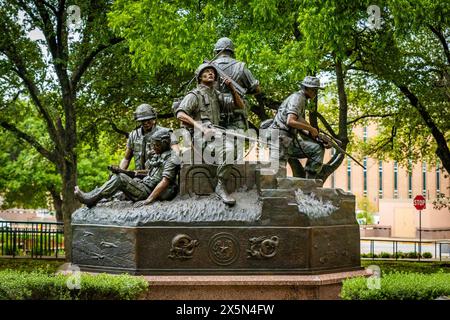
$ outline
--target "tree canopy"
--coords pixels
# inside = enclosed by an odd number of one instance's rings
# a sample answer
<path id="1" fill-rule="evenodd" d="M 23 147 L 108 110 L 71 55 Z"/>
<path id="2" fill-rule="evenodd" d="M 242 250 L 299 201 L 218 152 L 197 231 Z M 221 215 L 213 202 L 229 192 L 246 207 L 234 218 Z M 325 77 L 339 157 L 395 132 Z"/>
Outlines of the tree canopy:
<path id="1" fill-rule="evenodd" d="M 268 0 L 232 1 L 203 0 L 195 1 L 176 0 L 168 2 L 149 0 L 128 1 L 124 0 L 106 1 L 80 0 L 75 3 L 62 0 L 0 0 L 0 127 L 2 131 L 0 138 L 0 186 L 7 205 L 42 206 L 50 197 L 69 223 L 72 211 L 79 205 L 72 194 L 76 183 L 90 188 L 106 177 L 105 165 L 119 158 L 124 146 L 126 133 L 133 129 L 132 112 L 137 105 L 144 102 L 152 104 L 158 111 L 161 120 L 176 127 L 171 108 L 173 100 L 183 95 L 196 67 L 206 59 L 212 59 L 214 43 L 221 37 L 228 36 L 234 41 L 236 58 L 245 62 L 261 84 L 263 95 L 249 98 L 251 110 L 250 121 L 257 126 L 261 120 L 272 117 L 284 98 L 299 88 L 300 81 L 307 75 L 317 75 L 327 82 L 327 88 L 320 98 L 307 107 L 310 122 L 340 139 L 344 147 L 381 158 L 392 158 L 402 162 L 424 160 L 433 162 L 437 157 L 444 168 L 450 172 L 450 153 L 448 145 L 450 120 L 450 4 L 444 0 L 411 0 L 377 1 L 380 11 L 380 25 L 374 26 L 367 11 L 372 1 Z M 352 127 L 374 121 L 379 127 L 379 135 L 365 144 L 352 137 Z M 80 22 L 74 25 L 70 22 L 68 9 L 70 5 L 80 6 Z M 329 163 L 331 169 L 323 175 L 324 180 L 345 158 L 336 153 Z"/>

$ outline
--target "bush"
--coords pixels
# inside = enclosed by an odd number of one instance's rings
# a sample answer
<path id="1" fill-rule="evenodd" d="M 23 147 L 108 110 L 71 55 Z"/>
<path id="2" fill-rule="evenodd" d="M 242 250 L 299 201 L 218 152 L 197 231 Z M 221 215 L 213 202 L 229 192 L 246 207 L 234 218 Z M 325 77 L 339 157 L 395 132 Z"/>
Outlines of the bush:
<path id="1" fill-rule="evenodd" d="M 117 299 L 137 299 L 148 290 L 148 284 L 143 278 L 126 275 L 113 275 L 103 274 L 97 275 L 81 274 L 81 288 L 78 290 L 70 290 L 67 285 L 68 275 L 64 275 L 60 274 L 56 275 L 43 272 L 33 272 L 29 273 L 10 270 L 0 271 L 0 300 L 22 300 L 27 299 L 38 300 L 42 299 L 49 300 L 62 300 L 79 299 L 84 300 Z"/>
<path id="2" fill-rule="evenodd" d="M 341 293 L 342 298 L 348 300 L 430 300 L 435 299 L 440 296 L 446 296 L 450 295 L 450 273 L 439 272 L 432 274 L 423 274 L 396 272 L 384 275 L 380 280 L 381 284 L 380 289 L 369 289 L 367 285 L 367 279 L 363 277 L 349 279 L 344 281 Z"/>
<path id="3" fill-rule="evenodd" d="M 392 255 L 389 253 L 385 252 L 381 252 L 380 255 L 381 258 L 391 258 Z"/>
<path id="4" fill-rule="evenodd" d="M 406 258 L 415 259 L 417 259 L 419 256 L 420 255 L 416 252 L 410 252 L 406 254 Z"/>
<path id="5" fill-rule="evenodd" d="M 396 272 L 421 273 L 425 274 L 438 272 L 442 270 L 443 272 L 450 273 L 450 262 L 442 261 L 426 261 L 417 262 L 419 261 L 391 260 L 378 260 L 374 263 L 373 261 L 367 260 L 362 260 L 361 263 L 363 267 L 367 267 L 371 265 L 375 264 L 380 267 L 383 275 L 389 273 Z"/>
<path id="6" fill-rule="evenodd" d="M 396 252 L 396 255 L 395 253 L 394 258 L 398 258 L 401 259 L 406 257 L 406 254 L 402 252 Z"/>
<path id="7" fill-rule="evenodd" d="M 423 258 L 429 259 L 433 257 L 433 255 L 429 252 L 424 252 L 422 255 Z"/>

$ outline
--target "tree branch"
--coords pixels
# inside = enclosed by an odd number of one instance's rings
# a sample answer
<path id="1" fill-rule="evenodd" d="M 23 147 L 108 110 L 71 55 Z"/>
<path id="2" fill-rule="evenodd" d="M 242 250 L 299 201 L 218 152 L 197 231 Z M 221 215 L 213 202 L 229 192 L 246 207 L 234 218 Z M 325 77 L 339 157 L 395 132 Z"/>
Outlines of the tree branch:
<path id="1" fill-rule="evenodd" d="M 370 147 L 367 151 L 368 154 L 375 154 L 377 153 L 385 147 L 390 144 L 392 147 L 393 145 L 394 139 L 396 136 L 397 131 L 395 126 L 393 126 L 391 130 L 391 135 L 387 138 L 378 142 L 377 144 L 372 147 Z"/>
<path id="2" fill-rule="evenodd" d="M 42 1 L 44 5 L 48 7 L 55 15 L 57 15 L 57 11 L 56 7 L 51 4 L 50 3 L 46 1 Z"/>
<path id="3" fill-rule="evenodd" d="M 428 24 L 428 26 L 432 32 L 436 35 L 440 42 L 443 47 L 444 53 L 447 59 L 447 62 L 449 66 L 450 64 L 450 52 L 448 44 L 444 36 L 441 31 L 436 28 L 430 24 Z"/>
<path id="4" fill-rule="evenodd" d="M 33 80 L 29 77 L 25 65 L 17 51 L 15 47 L 11 43 L 8 48 L 0 48 L 0 51 L 5 54 L 10 61 L 14 64 L 15 68 L 13 66 L 12 70 L 21 78 L 25 85 L 34 103 L 43 117 L 47 125 L 50 137 L 57 146 L 61 146 L 61 142 L 58 136 L 57 131 L 55 127 L 49 112 L 42 104 L 39 98 L 40 92 Z"/>
<path id="5" fill-rule="evenodd" d="M 352 120 L 347 122 L 347 125 L 349 125 L 359 121 L 365 118 L 384 118 L 394 116 L 396 115 L 394 113 L 390 113 L 388 114 L 379 115 L 373 114 L 363 115 Z"/>
<path id="6" fill-rule="evenodd" d="M 436 152 L 437 156 L 441 159 L 443 165 L 447 171 L 450 171 L 450 150 L 447 143 L 446 139 L 442 131 L 438 128 L 436 124 L 433 120 L 430 114 L 422 104 L 418 98 L 407 86 L 396 83 L 395 84 L 405 96 L 409 100 L 411 105 L 417 110 L 420 115 L 422 119 L 430 130 L 436 142 L 437 146 Z"/>
<path id="7" fill-rule="evenodd" d="M 339 139 L 339 138 L 331 126 L 328 122 L 324 117 L 324 116 L 319 113 L 320 112 L 316 112 L 317 116 L 322 123 L 325 127 L 329 133 L 330 134 L 331 134 L 334 138 Z"/>
<path id="8" fill-rule="evenodd" d="M 0 122 L 0 126 L 7 130 L 11 132 L 17 137 L 27 142 L 32 146 L 43 156 L 53 163 L 56 163 L 57 160 L 55 154 L 51 152 L 45 148 L 33 137 L 25 133 L 13 125 L 5 121 L 1 120 Z"/>
<path id="9" fill-rule="evenodd" d="M 71 83 L 72 89 L 73 87 L 76 92 L 76 88 L 80 79 L 91 63 L 94 59 L 96 55 L 100 53 L 102 51 L 114 45 L 123 41 L 125 40 L 122 38 L 111 38 L 108 42 L 108 44 L 102 44 L 100 45 L 89 54 L 87 55 L 83 61 L 79 66 L 74 72 L 72 76 Z"/>

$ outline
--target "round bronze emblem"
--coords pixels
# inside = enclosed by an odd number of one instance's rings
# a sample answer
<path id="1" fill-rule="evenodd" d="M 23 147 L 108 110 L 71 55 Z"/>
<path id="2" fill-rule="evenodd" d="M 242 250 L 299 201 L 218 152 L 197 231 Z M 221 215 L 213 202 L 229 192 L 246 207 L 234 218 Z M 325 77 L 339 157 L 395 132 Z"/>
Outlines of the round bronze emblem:
<path id="1" fill-rule="evenodd" d="M 228 233 L 219 233 L 214 235 L 209 242 L 209 255 L 211 260 L 215 263 L 219 265 L 229 265 L 236 261 L 239 255 L 239 244 L 236 238 L 232 235 Z"/>

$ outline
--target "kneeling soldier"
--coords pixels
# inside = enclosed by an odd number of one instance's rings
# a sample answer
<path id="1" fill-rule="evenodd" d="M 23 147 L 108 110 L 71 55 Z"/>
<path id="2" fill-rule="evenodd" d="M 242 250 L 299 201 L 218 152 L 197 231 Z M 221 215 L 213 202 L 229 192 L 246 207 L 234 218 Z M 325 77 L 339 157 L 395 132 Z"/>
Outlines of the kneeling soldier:
<path id="1" fill-rule="evenodd" d="M 179 171 L 179 167 L 172 155 L 170 144 L 171 135 L 169 130 L 165 129 L 160 129 L 153 134 L 151 138 L 154 155 L 146 164 L 149 170 L 148 176 L 143 179 L 134 179 L 123 173 L 115 174 L 101 187 L 87 193 L 82 192 L 76 185 L 75 190 L 75 195 L 79 201 L 85 204 L 89 207 L 95 206 L 101 199 L 109 197 L 117 191 L 121 191 L 133 202 L 144 200 L 138 204 L 143 205 L 149 204 L 157 200 L 171 200 L 176 196 L 178 189 L 176 182 L 176 177 Z"/>

